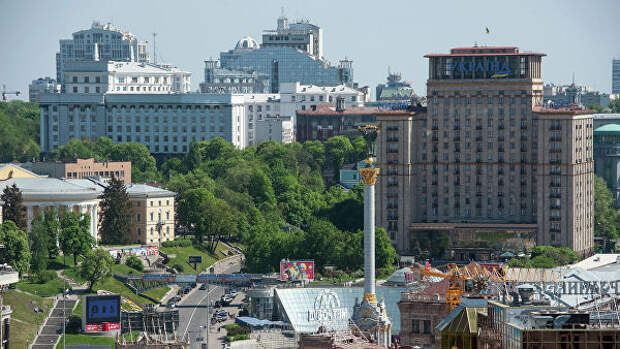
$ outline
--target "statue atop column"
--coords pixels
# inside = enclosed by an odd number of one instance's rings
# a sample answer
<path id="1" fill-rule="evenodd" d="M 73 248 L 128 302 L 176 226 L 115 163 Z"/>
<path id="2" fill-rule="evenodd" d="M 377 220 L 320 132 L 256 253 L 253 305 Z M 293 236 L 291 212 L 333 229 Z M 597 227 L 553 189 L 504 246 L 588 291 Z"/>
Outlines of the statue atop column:
<path id="1" fill-rule="evenodd" d="M 392 325 L 386 311 L 384 301 L 377 302 L 375 287 L 375 198 L 374 192 L 376 180 L 380 170 L 374 166 L 376 143 L 379 127 L 375 125 L 358 126 L 358 130 L 366 141 L 366 166 L 358 169 L 362 177 L 364 185 L 364 273 L 365 273 L 363 298 L 361 303 L 356 302 L 352 319 L 361 331 L 373 338 L 377 344 L 386 347 L 391 346 L 391 331 Z"/>

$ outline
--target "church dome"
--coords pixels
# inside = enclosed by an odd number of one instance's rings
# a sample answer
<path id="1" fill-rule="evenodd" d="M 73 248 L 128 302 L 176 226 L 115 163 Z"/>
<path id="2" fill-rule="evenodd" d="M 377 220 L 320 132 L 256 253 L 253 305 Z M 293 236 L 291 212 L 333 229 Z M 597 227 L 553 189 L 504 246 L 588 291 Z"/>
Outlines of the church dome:
<path id="1" fill-rule="evenodd" d="M 237 42 L 235 49 L 258 49 L 259 45 L 256 40 L 248 36 L 246 36 Z"/>

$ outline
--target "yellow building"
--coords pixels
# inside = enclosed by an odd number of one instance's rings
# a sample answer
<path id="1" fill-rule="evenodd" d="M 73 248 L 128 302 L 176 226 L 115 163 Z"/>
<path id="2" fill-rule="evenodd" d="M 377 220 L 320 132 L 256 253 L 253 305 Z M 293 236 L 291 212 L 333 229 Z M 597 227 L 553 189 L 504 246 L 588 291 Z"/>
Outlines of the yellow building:
<path id="1" fill-rule="evenodd" d="M 175 236 L 174 228 L 175 226 L 175 214 L 174 207 L 175 193 L 167 190 L 142 184 L 132 184 L 125 186 L 130 199 L 132 213 L 131 236 L 131 241 L 142 244 L 158 244 L 165 241 L 173 240 Z"/>

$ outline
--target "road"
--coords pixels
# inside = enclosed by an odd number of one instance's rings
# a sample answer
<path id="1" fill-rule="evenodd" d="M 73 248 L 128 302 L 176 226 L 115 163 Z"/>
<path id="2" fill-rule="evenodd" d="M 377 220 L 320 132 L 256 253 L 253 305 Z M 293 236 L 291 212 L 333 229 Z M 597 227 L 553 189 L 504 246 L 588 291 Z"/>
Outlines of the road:
<path id="1" fill-rule="evenodd" d="M 195 337 L 206 337 L 206 330 L 199 327 L 206 326 L 209 318 L 207 306 L 210 302 L 212 304 L 224 294 L 224 287 L 215 286 L 211 286 L 206 290 L 201 290 L 197 287 L 194 289 L 180 301 L 178 305 L 179 313 L 179 327 L 178 336 L 183 337 L 189 334 L 190 338 L 190 342 L 193 342 Z M 241 263 L 237 258 L 234 262 L 228 262 L 217 269 L 215 273 L 234 273 L 240 271 Z M 211 342 L 208 349 L 218 349 L 222 346 L 214 337 L 218 334 L 215 327 L 211 332 Z M 192 343 L 191 348 L 196 348 L 195 344 Z"/>

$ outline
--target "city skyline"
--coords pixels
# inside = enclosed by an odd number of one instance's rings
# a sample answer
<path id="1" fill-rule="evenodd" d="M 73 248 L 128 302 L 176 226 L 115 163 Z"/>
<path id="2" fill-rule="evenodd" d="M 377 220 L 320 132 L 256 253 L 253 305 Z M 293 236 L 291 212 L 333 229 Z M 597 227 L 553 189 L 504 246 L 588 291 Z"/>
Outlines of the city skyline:
<path id="1" fill-rule="evenodd" d="M 620 56 L 620 48 L 616 46 L 614 34 L 620 30 L 620 24 L 614 21 L 613 14 L 620 12 L 620 4 L 604 0 L 589 8 L 583 3 L 550 1 L 542 4 L 526 2 L 509 16 L 499 15 L 496 3 L 488 2 L 474 5 L 450 2 L 452 9 L 438 15 L 453 26 L 436 26 L 437 17 L 417 14 L 438 11 L 437 5 L 397 2 L 368 12 L 368 1 L 356 7 L 343 3 L 330 4 L 330 11 L 324 11 L 325 2 L 303 4 L 278 2 L 236 4 L 185 2 L 180 6 L 182 15 L 166 21 L 159 20 L 157 14 L 167 10 L 163 2 L 121 4 L 117 2 L 93 5 L 70 1 L 58 3 L 5 3 L 0 27 L 4 33 L 21 33 L 26 35 L 4 35 L 0 41 L 4 47 L 17 47 L 1 56 L 0 84 L 5 84 L 8 89 L 21 91 L 21 99 L 27 99 L 27 85 L 35 78 L 55 75 L 55 58 L 60 39 L 70 38 L 73 32 L 89 28 L 93 21 L 111 22 L 123 30 L 131 32 L 140 39 L 149 41 L 149 54 L 152 54 L 152 33 L 157 32 L 157 62 L 167 62 L 192 73 L 192 91 L 196 91 L 202 79 L 203 60 L 233 48 L 240 38 L 248 35 L 258 40 L 263 30 L 274 29 L 282 8 L 291 22 L 303 17 L 323 28 L 325 40 L 324 57 L 334 65 L 342 57 L 352 58 L 356 82 L 373 88 L 385 80 L 388 66 L 402 74 L 404 79 L 411 82 L 417 94 L 424 94 L 428 73 L 423 54 L 441 52 L 447 47 L 470 46 L 474 44 L 518 46 L 523 49 L 547 53 L 543 81 L 559 84 L 570 83 L 574 72 L 576 82 L 607 93 L 611 90 L 611 59 Z M 373 26 L 374 21 L 388 16 L 390 25 Z M 62 20 L 50 20 L 45 18 L 60 18 L 69 10 L 73 15 Z M 527 15 L 535 25 L 520 25 Z M 435 35 L 424 35 L 424 28 L 433 28 Z M 489 28 L 491 34 L 485 34 L 485 27 Z M 46 23 L 36 27 L 31 23 Z M 584 22 L 596 24 L 577 25 Z M 354 19 L 346 22 L 342 18 Z"/>

